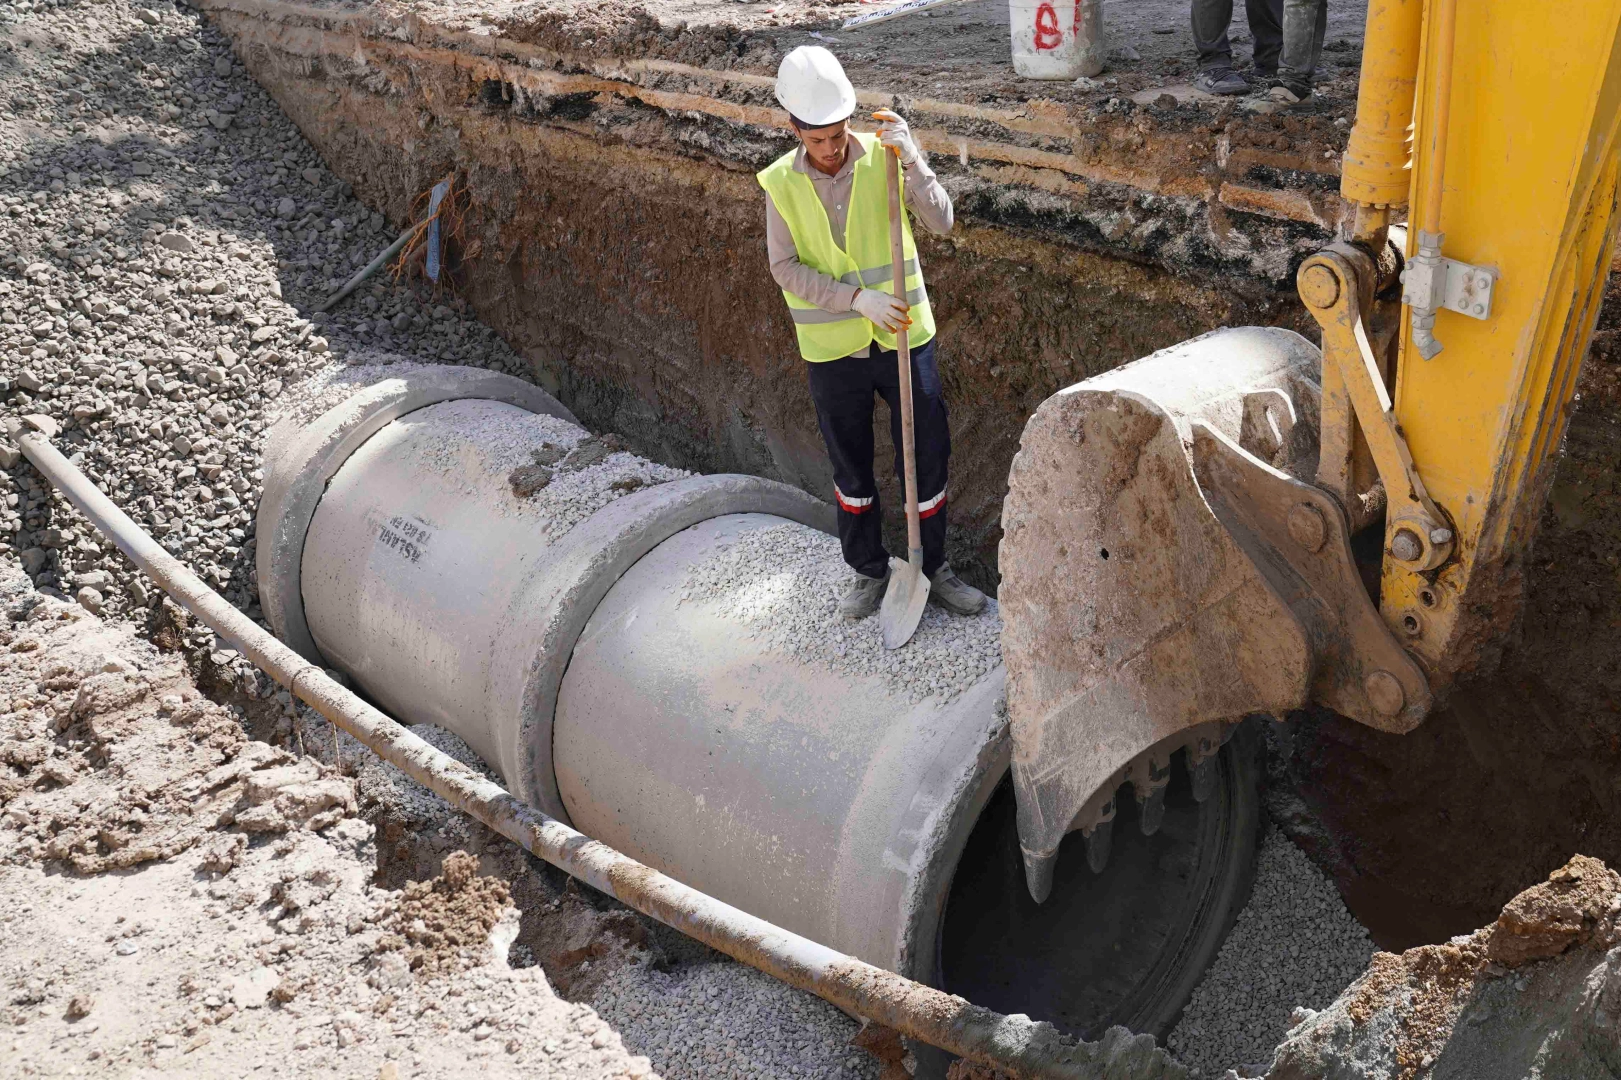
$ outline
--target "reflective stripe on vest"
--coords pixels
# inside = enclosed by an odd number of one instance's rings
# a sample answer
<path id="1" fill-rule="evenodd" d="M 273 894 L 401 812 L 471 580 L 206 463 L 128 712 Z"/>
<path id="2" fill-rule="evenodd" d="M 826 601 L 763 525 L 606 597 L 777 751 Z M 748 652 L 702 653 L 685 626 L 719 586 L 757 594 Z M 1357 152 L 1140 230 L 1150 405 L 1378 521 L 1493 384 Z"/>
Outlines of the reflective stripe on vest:
<path id="1" fill-rule="evenodd" d="M 828 218 L 809 177 L 792 169 L 796 151 L 788 152 L 756 177 L 789 227 L 801 263 L 847 284 L 893 294 L 893 273 L 889 235 L 888 191 L 883 149 L 874 135 L 851 133 L 866 151 L 854 164 L 844 250 L 834 243 Z M 808 361 L 825 361 L 849 356 L 875 342 L 883 349 L 895 349 L 895 337 L 856 312 L 827 312 L 785 290 L 784 297 L 794 322 L 802 356 Z M 933 338 L 935 325 L 907 214 L 902 215 L 907 298 L 912 322 L 908 340 L 914 349 Z"/>

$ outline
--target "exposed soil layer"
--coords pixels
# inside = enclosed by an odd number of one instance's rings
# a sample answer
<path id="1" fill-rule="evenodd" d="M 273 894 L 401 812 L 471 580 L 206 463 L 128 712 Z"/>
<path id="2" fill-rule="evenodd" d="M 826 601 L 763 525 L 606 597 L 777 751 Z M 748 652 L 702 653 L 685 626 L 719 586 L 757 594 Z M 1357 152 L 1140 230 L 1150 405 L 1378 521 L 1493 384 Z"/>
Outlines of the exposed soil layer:
<path id="1" fill-rule="evenodd" d="M 513 16 L 498 27 L 428 8 L 407 19 L 379 6 L 316 9 L 248 0 L 204 0 L 244 61 L 362 198 L 403 222 L 427 187 L 454 170 L 474 195 L 457 286 L 589 427 L 623 433 L 640 453 L 689 469 L 767 474 L 827 497 L 831 479 L 785 309 L 764 261 L 762 198 L 751 174 L 792 144 L 769 89 L 782 42 L 723 57 L 681 45 L 690 36 L 626 8 Z M 952 561 L 979 583 L 993 585 L 1000 499 L 1023 420 L 1054 390 L 1220 324 L 1305 324 L 1289 284 L 1295 263 L 1330 237 L 1343 211 L 1334 190 L 1345 128 L 1326 96 L 1304 115 L 1259 115 L 1228 102 L 1088 97 L 1005 100 L 962 93 L 956 77 L 931 97 L 911 96 L 903 76 L 880 64 L 857 70 L 865 106 L 897 105 L 907 112 L 957 205 L 959 225 L 949 238 L 924 238 L 923 253 L 941 321 L 940 356 L 954 428 Z M 880 458 L 886 506 L 897 507 L 887 455 Z"/>
<path id="2" fill-rule="evenodd" d="M 1529 876 L 1557 869 L 1578 850 L 1621 866 L 1621 675 L 1616 664 L 1621 633 L 1621 361 L 1621 290 L 1612 278 L 1547 508 L 1527 568 L 1527 595 L 1520 625 L 1497 672 L 1461 687 L 1450 703 L 1406 736 L 1385 735 L 1339 717 L 1319 713 L 1301 719 L 1293 757 L 1275 762 L 1272 812 L 1334 876 L 1352 909 L 1385 949 L 1439 942 L 1488 921 Z"/>
<path id="3" fill-rule="evenodd" d="M 1539 884 L 1518 895 L 1488 927 L 1445 943 L 1375 956 L 1366 973 L 1323 1013 L 1297 1009 L 1297 1026 L 1278 1049 L 1267 1077 L 1273 1080 L 1347 1076 L 1439 1080 L 1607 1080 L 1621 1071 L 1621 1042 L 1614 1037 L 1621 1015 L 1621 926 L 1621 877 L 1597 859 L 1577 855 Z"/>

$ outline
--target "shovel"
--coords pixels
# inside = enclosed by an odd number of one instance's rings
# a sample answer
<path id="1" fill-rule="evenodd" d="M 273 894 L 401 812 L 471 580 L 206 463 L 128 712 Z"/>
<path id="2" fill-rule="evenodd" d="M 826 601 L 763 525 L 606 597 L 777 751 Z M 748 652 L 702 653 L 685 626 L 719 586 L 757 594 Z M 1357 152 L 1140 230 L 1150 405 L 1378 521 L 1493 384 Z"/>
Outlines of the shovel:
<path id="1" fill-rule="evenodd" d="M 890 576 L 879 614 L 880 625 L 884 647 L 893 650 L 905 645 L 915 633 L 926 604 L 931 584 L 923 572 L 915 454 L 914 421 L 908 327 L 902 326 L 896 336 L 908 546 L 908 559 L 904 562 L 894 557 L 890 559 Z M 893 151 L 886 157 L 891 245 L 894 277 L 894 295 L 905 299 L 906 290 L 898 152 Z"/>

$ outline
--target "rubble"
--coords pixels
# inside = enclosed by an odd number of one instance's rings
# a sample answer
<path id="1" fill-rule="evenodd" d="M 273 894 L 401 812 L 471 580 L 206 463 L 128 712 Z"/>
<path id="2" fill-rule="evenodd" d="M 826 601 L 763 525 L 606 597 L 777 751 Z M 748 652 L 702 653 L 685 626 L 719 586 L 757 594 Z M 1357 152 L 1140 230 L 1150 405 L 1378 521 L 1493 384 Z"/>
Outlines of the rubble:
<path id="1" fill-rule="evenodd" d="M 198 1076 L 464 1076 L 471 1062 L 485 1075 L 653 1076 L 651 1063 L 631 1053 L 591 1008 L 558 999 L 539 968 L 507 965 L 515 922 L 484 904 L 467 929 L 456 963 L 407 965 L 389 941 L 391 920 L 439 917 L 419 898 L 452 895 L 503 898 L 503 884 L 474 874 L 472 856 L 449 859 L 446 875 L 403 893 L 371 885 L 376 862 L 373 828 L 355 814 L 354 782 L 327 765 L 247 738 L 243 714 L 201 697 L 179 655 L 159 651 L 127 622 L 110 623 L 31 589 L 12 559 L 0 556 L 0 658 L 7 783 L 0 800 L 0 1073 L 20 1077 L 91 1072 L 122 1076 L 141 1069 Z M 248 825 L 243 819 L 272 806 L 276 813 Z"/>
<path id="2" fill-rule="evenodd" d="M 1376 955 L 1366 972 L 1324 1011 L 1301 1010 L 1265 1075 L 1268 1080 L 1300 1080 L 1344 1076 L 1402 1080 L 1423 1076 L 1437 1080 L 1506 1080 L 1524 1078 L 1607 1080 L 1621 1072 L 1621 876 L 1597 859 L 1579 855 L 1510 902 L 1492 925 L 1442 944 Z"/>

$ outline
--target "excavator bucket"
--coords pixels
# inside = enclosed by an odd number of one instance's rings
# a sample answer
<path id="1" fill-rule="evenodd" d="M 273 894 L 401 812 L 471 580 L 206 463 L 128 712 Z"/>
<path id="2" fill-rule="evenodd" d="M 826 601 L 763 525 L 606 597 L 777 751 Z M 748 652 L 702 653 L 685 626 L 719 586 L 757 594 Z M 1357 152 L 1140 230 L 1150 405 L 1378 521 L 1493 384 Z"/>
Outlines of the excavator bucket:
<path id="1" fill-rule="evenodd" d="M 1215 754 L 1236 723 L 1254 712 L 1277 715 L 1317 699 L 1388 730 L 1407 730 L 1428 708 L 1428 684 L 1387 631 L 1354 568 L 1345 518 L 1335 499 L 1304 481 L 1316 473 L 1320 353 L 1293 331 L 1242 327 L 1207 334 L 1061 391 L 1043 403 L 1025 427 L 1004 506 L 1000 588 L 1018 827 L 1028 887 L 1039 902 L 1050 892 L 1060 841 L 1078 829 L 1095 870 L 1106 860 L 1117 792 L 1127 783 L 1142 806 L 1142 827 L 1152 829 L 1176 752 L 1185 752 L 1196 798 L 1208 793 Z"/>

